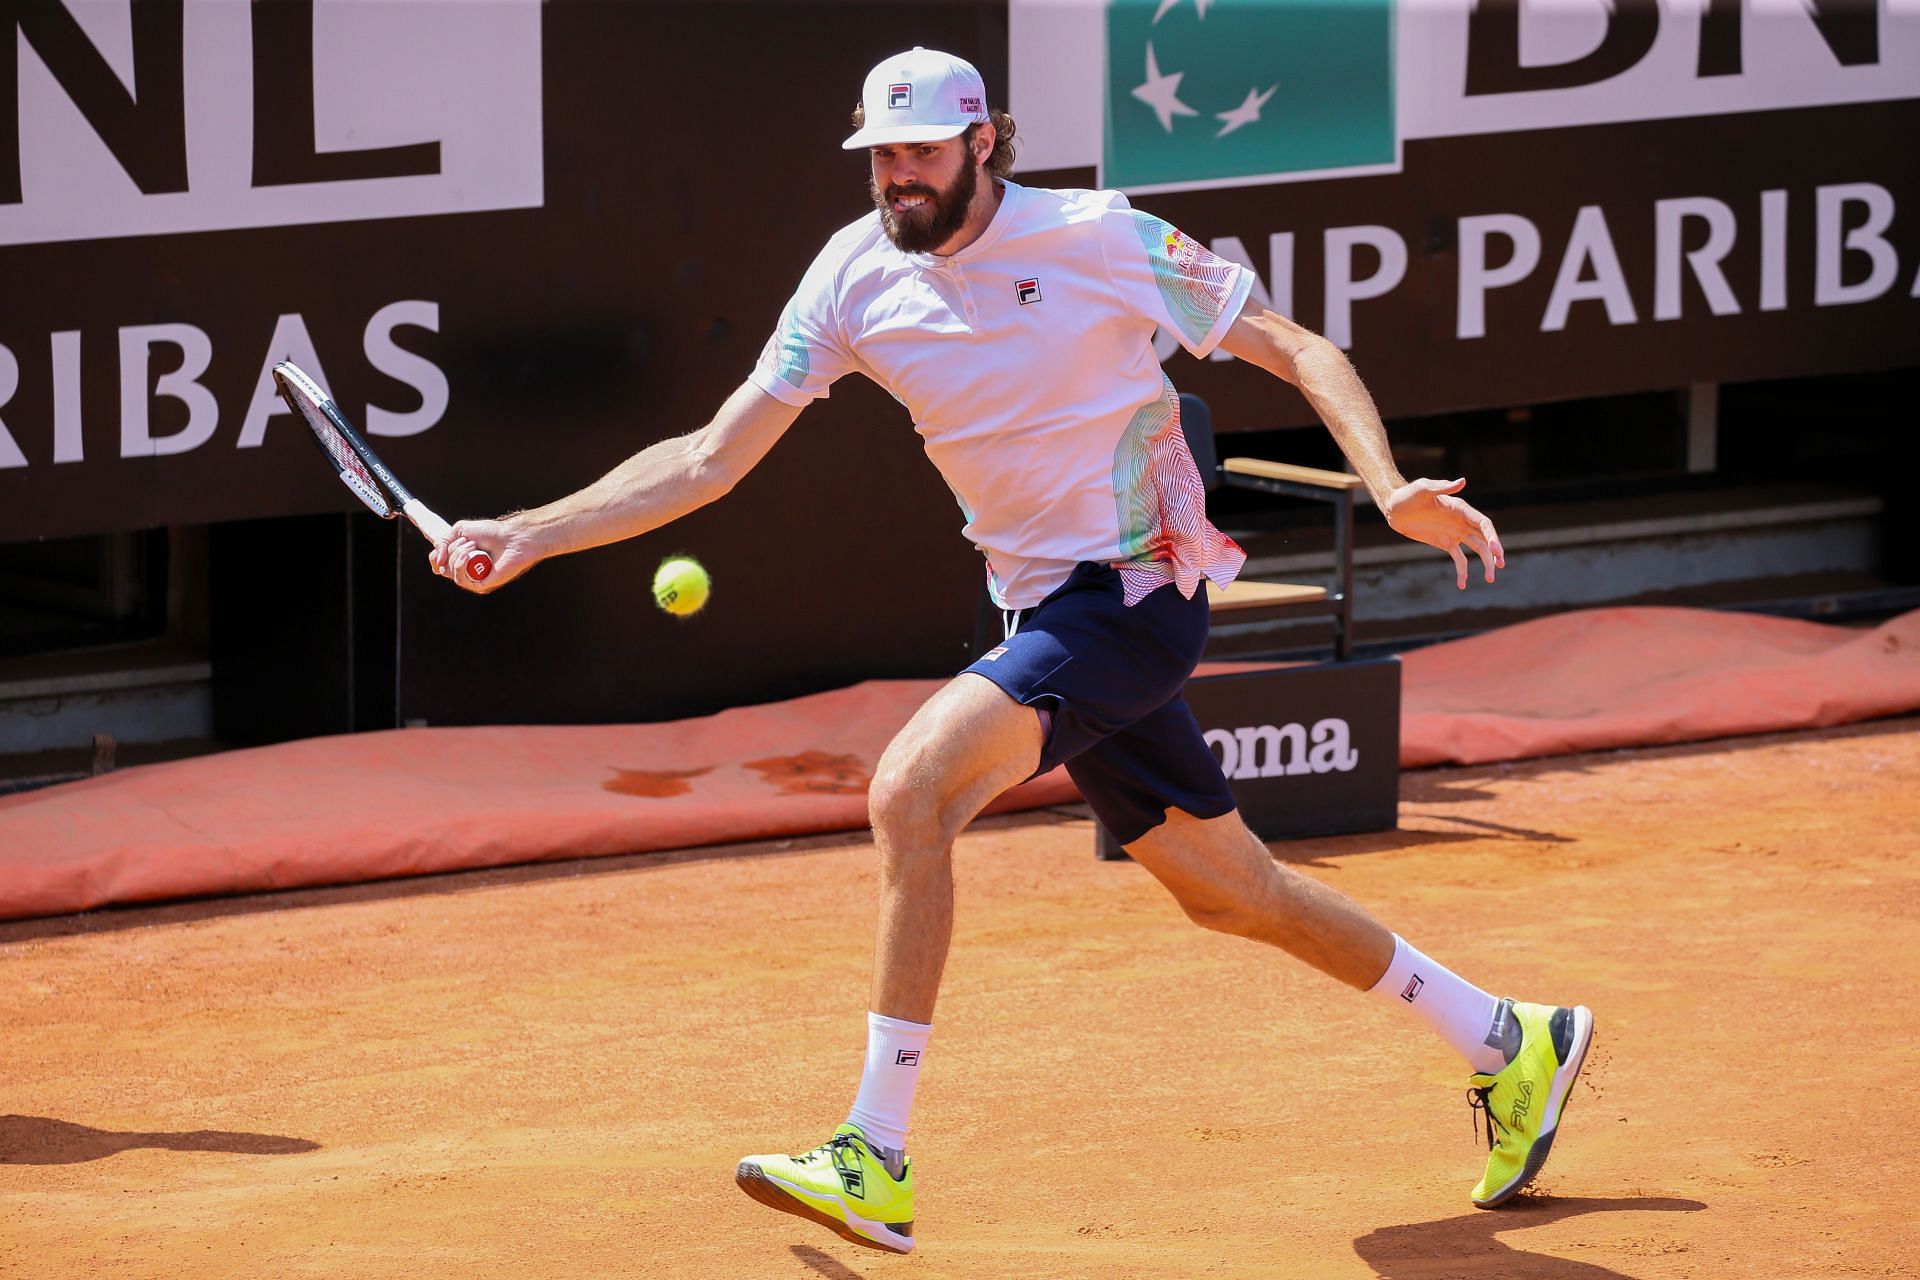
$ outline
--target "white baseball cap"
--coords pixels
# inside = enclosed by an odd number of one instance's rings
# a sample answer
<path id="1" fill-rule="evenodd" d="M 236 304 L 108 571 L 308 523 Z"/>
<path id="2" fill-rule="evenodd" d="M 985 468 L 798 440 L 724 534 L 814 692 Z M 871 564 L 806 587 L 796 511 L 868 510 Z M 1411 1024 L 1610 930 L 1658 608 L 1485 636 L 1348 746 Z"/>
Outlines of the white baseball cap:
<path id="1" fill-rule="evenodd" d="M 855 150 L 873 146 L 941 141 L 960 135 L 970 124 L 989 120 L 983 77 L 969 62 L 946 53 L 916 46 L 910 51 L 894 55 L 877 64 L 865 79 L 862 98 L 865 125 L 842 143 L 843 149 Z"/>

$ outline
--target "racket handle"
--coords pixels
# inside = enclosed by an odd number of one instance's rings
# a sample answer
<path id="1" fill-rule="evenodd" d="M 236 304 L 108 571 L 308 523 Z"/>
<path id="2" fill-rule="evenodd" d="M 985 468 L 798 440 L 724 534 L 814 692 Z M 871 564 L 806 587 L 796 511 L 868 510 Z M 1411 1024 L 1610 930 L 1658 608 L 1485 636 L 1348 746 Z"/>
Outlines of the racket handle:
<path id="1" fill-rule="evenodd" d="M 451 526 L 439 515 L 416 499 L 403 507 L 403 513 L 430 541 L 443 542 L 451 536 Z M 463 575 L 473 582 L 483 582 L 492 575 L 493 563 L 490 554 L 482 550 L 477 549 L 454 556 L 452 566 L 455 577 Z"/>

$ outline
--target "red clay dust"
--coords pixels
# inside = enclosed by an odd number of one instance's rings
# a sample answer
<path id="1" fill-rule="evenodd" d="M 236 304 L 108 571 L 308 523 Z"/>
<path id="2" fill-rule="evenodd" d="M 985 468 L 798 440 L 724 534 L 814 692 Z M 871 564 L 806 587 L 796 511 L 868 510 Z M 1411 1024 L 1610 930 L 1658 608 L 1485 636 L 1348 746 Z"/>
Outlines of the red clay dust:
<path id="1" fill-rule="evenodd" d="M 1480 1213 L 1467 1200 L 1482 1161 L 1462 1067 L 1422 1026 L 1274 952 L 1195 928 L 1139 866 L 1095 862 L 1091 824 L 1075 809 L 988 819 L 959 841 L 957 935 L 914 1119 L 920 1248 L 907 1258 L 876 1255 L 746 1199 L 731 1182 L 742 1153 L 813 1146 L 844 1116 L 860 1072 L 874 904 L 873 851 L 865 836 L 834 836 L 111 911 L 0 926 L 0 1272 L 27 1277 L 954 1277 L 1538 1277 L 1542 1278 L 1918 1275 L 1920 1166 L 1909 1116 L 1920 1022 L 1920 718 L 1801 733 L 1406 774 L 1398 832 L 1274 845 L 1275 855 L 1357 898 L 1424 950 L 1499 993 L 1593 1007 L 1598 1037 L 1546 1172 L 1515 1208 Z"/>

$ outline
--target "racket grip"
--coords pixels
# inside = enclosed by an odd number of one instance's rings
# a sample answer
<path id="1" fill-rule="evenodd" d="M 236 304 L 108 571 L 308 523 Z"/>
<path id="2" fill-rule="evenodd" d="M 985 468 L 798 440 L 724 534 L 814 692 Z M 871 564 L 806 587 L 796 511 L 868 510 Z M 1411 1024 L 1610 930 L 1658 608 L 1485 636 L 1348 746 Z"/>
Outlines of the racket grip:
<path id="1" fill-rule="evenodd" d="M 416 499 L 404 507 L 404 513 L 428 539 L 437 542 L 446 541 L 451 535 L 451 528 L 443 518 Z M 453 557 L 452 566 L 454 576 L 464 575 L 473 582 L 483 582 L 492 575 L 493 563 L 490 554 L 482 550 L 476 549 Z"/>

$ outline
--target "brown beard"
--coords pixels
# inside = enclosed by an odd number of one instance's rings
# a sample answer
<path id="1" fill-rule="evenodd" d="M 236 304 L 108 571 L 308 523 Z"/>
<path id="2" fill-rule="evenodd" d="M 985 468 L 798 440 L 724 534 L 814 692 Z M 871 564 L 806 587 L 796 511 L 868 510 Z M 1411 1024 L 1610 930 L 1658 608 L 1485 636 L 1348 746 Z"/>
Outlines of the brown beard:
<path id="1" fill-rule="evenodd" d="M 891 242 L 904 252 L 931 252 L 952 238 L 964 225 L 977 189 L 977 166 L 969 155 L 952 183 L 942 192 L 920 183 L 890 188 L 884 195 L 869 175 L 870 194 L 879 212 L 882 226 Z M 913 194 L 928 196 L 927 205 L 902 217 L 895 214 L 891 207 L 892 197 Z"/>

